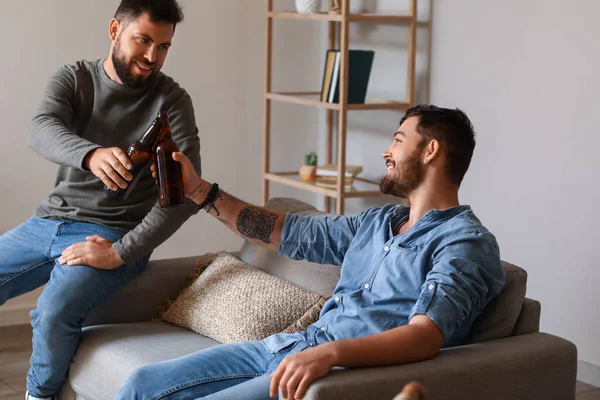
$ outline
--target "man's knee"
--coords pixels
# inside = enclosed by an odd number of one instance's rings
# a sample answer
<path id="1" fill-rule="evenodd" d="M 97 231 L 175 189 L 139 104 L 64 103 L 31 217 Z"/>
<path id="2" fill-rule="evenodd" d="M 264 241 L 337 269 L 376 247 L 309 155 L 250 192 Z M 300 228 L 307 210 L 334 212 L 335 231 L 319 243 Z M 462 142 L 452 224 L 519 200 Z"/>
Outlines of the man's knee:
<path id="1" fill-rule="evenodd" d="M 131 373 L 124 383 L 122 387 L 117 395 L 116 399 L 128 400 L 147 399 L 152 395 L 144 392 L 144 388 L 149 388 L 153 386 L 151 383 L 157 379 L 157 372 L 152 365 L 138 368 Z"/>
<path id="2" fill-rule="evenodd" d="M 69 266 L 57 264 L 49 281 L 37 302 L 37 309 L 32 312 L 32 317 L 51 320 L 68 324 L 81 324 L 89 311 L 110 296 L 118 288 L 121 277 L 118 273 L 106 273 L 88 266 Z"/>
<path id="3" fill-rule="evenodd" d="M 41 295 L 38 299 L 35 309 L 30 312 L 33 327 L 42 330 L 49 330 L 48 335 L 53 332 L 62 333 L 63 329 L 72 329 L 79 330 L 85 317 L 86 311 L 89 307 L 85 302 L 83 297 L 78 294 L 79 290 L 73 288 L 78 284 L 73 283 L 70 290 L 66 290 L 55 285 L 46 287 Z"/>

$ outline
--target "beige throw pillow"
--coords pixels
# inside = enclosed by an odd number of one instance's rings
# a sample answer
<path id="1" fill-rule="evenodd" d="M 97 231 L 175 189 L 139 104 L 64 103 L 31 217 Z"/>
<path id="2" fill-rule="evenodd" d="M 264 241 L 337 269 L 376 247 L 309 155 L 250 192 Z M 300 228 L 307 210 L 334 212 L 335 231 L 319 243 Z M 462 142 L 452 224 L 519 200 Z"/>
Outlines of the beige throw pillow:
<path id="1" fill-rule="evenodd" d="M 208 255 L 198 260 L 195 279 L 187 286 L 162 315 L 162 320 L 184 327 L 222 343 L 241 341 L 259 340 L 279 332 L 291 333 L 303 330 L 318 319 L 319 314 L 326 299 L 315 293 L 310 292 L 252 266 L 225 252 L 215 255 Z"/>

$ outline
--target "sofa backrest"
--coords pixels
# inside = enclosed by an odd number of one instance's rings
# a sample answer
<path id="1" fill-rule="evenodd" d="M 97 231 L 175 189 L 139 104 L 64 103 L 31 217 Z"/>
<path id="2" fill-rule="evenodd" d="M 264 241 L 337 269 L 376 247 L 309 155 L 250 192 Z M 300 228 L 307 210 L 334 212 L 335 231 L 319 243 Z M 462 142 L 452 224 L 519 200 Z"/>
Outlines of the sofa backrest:
<path id="1" fill-rule="evenodd" d="M 497 297 L 489 303 L 482 313 L 475 321 L 466 342 L 473 343 L 497 339 L 510 336 L 514 334 L 531 333 L 527 331 L 539 328 L 539 303 L 531 304 L 526 311 L 524 307 L 527 277 L 526 271 L 519 267 L 503 261 L 503 266 L 506 272 L 506 283 Z M 270 274 L 274 275 L 293 283 L 298 286 L 326 297 L 330 297 L 339 279 L 339 266 L 321 265 L 305 261 L 292 260 L 245 240 L 239 255 L 244 262 L 259 268 Z M 265 206 L 275 210 L 303 215 L 322 216 L 329 215 L 300 200 L 289 198 L 271 198 Z"/>
<path id="2" fill-rule="evenodd" d="M 511 336 L 517 336 L 532 333 L 539 332 L 541 311 L 541 304 L 536 300 L 525 298 L 519 317 L 512 332 Z"/>
<path id="3" fill-rule="evenodd" d="M 469 334 L 466 339 L 466 343 L 475 343 L 498 339 L 511 336 L 521 312 L 525 298 L 526 290 L 527 275 L 526 271 L 519 267 L 504 261 L 502 262 L 506 275 L 505 285 L 500 292 L 485 308 L 480 316 L 475 320 Z"/>
<path id="4" fill-rule="evenodd" d="M 340 268 L 332 265 L 322 265 L 305 261 L 291 260 L 261 246 L 245 241 L 238 257 L 246 263 L 261 269 L 270 274 L 277 276 L 305 289 L 326 297 L 330 297 L 340 277 Z M 322 216 L 327 214 L 319 211 L 314 207 L 297 199 L 287 198 L 272 198 L 264 205 L 268 208 L 280 211 L 304 215 Z"/>

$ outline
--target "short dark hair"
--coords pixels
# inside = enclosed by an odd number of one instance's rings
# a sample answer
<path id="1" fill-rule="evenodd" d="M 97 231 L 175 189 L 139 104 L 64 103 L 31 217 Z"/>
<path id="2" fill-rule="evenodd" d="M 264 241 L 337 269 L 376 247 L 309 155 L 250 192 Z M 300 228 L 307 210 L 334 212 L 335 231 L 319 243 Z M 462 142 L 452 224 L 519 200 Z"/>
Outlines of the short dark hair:
<path id="1" fill-rule="evenodd" d="M 163 22 L 173 24 L 174 29 L 178 23 L 183 22 L 183 14 L 182 9 L 179 5 L 176 0 L 122 0 L 115 14 L 114 18 L 125 24 L 125 25 L 147 12 L 151 22 Z"/>
<path id="2" fill-rule="evenodd" d="M 425 144 L 435 138 L 440 144 L 441 151 L 445 153 L 447 161 L 446 166 L 446 170 L 451 181 L 459 187 L 469 167 L 475 146 L 475 134 L 473 126 L 465 113 L 458 109 L 452 109 L 442 108 L 432 105 L 418 105 L 408 109 L 400 122 L 400 126 L 407 119 L 414 116 L 419 117 L 419 121 L 416 127 L 417 132 L 423 137 L 422 143 Z"/>

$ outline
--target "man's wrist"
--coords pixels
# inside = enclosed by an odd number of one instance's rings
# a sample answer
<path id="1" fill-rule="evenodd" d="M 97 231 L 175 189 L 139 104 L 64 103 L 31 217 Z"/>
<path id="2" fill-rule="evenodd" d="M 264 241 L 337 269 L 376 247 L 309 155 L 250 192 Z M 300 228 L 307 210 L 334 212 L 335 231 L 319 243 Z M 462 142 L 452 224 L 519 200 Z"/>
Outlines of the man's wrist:
<path id="1" fill-rule="evenodd" d="M 113 255 L 113 263 L 118 263 L 115 268 L 125 264 L 125 263 L 121 256 L 115 247 L 113 242 L 113 244 L 111 246 L 112 251 Z"/>
<path id="2" fill-rule="evenodd" d="M 212 186 L 211 184 L 203 180 L 202 180 L 198 186 L 194 190 L 191 195 L 190 198 L 196 205 L 200 205 L 206 198 Z"/>
<path id="3" fill-rule="evenodd" d="M 88 171 L 91 170 L 90 166 L 90 162 L 93 155 L 98 148 L 95 148 L 91 150 L 84 156 L 83 163 L 83 168 Z"/>
<path id="4" fill-rule="evenodd" d="M 125 264 L 121 257 L 115 252 L 114 258 L 114 262 L 113 264 L 114 268 L 116 268 L 124 264 Z"/>
<path id="5" fill-rule="evenodd" d="M 331 366 L 337 366 L 341 363 L 339 345 L 338 341 L 331 341 L 333 342 L 328 342 L 321 345 L 323 350 L 327 356 L 327 360 Z"/>

